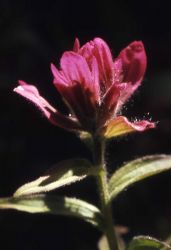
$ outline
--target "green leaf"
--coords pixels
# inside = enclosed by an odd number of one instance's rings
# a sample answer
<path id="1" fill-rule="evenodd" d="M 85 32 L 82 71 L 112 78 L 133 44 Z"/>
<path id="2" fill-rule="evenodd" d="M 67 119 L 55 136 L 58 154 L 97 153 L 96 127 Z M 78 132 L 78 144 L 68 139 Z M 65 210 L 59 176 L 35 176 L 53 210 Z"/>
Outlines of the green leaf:
<path id="1" fill-rule="evenodd" d="M 50 191 L 58 188 L 81 180 L 90 175 L 94 174 L 96 170 L 95 168 L 91 168 L 91 165 L 89 161 L 82 159 L 71 159 L 73 160 L 68 160 L 60 162 L 44 174 L 44 175 L 33 181 L 25 184 L 17 189 L 17 190 L 14 194 L 15 197 L 17 197 L 25 195 L 36 194 Z"/>
<path id="2" fill-rule="evenodd" d="M 146 178 L 171 169 L 171 155 L 153 155 L 151 156 L 146 156 L 129 162 L 116 171 L 112 176 L 109 182 L 109 191 L 111 199 L 113 199 L 121 192 L 126 188 L 132 184 Z"/>
<path id="3" fill-rule="evenodd" d="M 74 216 L 82 219 L 101 229 L 102 229 L 102 216 L 100 210 L 96 207 L 84 201 L 75 198 L 61 197 L 50 195 L 35 195 L 33 196 L 17 197 L 5 198 L 1 198 L 0 201 L 0 209 L 13 209 L 30 213 L 45 213 L 59 215 Z"/>
<path id="4" fill-rule="evenodd" d="M 137 236 L 139 237 L 134 237 L 130 244 L 129 245 L 127 249 L 128 250 L 150 250 L 163 249 L 167 250 L 171 249 L 171 247 L 165 243 L 151 237 L 147 236 Z"/>

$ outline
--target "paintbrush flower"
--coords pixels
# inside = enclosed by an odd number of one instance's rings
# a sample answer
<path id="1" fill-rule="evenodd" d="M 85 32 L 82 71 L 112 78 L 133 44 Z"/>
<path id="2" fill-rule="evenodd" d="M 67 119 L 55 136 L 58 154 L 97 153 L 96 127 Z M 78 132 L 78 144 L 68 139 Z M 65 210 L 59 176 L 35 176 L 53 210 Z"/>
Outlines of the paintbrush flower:
<path id="1" fill-rule="evenodd" d="M 102 134 L 107 137 L 110 137 L 109 134 L 115 136 L 135 131 L 143 131 L 149 128 L 155 127 L 155 124 L 146 120 L 131 122 L 125 117 L 120 115 L 123 106 L 129 99 L 142 82 L 146 68 L 147 60 L 144 47 L 142 41 L 134 41 L 124 49 L 120 53 L 117 57 L 113 59 L 111 52 L 105 41 L 100 38 L 95 38 L 94 40 L 87 43 L 81 47 L 78 39 L 75 40 L 73 51 L 65 51 L 61 58 L 59 70 L 54 64 L 50 64 L 54 79 L 54 84 L 68 108 L 68 115 L 63 114 L 49 104 L 39 93 L 36 87 L 19 80 L 19 85 L 14 91 L 32 101 L 44 114 L 52 123 L 68 130 L 79 131 L 85 131 L 94 134 Z"/>

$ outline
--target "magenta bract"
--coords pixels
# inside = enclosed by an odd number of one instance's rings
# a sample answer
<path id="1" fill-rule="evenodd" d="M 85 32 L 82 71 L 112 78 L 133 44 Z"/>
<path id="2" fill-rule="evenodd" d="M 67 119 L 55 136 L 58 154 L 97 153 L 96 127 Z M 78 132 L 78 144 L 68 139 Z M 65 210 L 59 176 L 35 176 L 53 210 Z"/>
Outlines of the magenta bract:
<path id="1" fill-rule="evenodd" d="M 13 90 L 25 97 L 34 103 L 42 110 L 44 114 L 52 123 L 68 130 L 72 130 L 87 131 L 91 133 L 99 133 L 107 128 L 108 124 L 115 126 L 115 118 L 118 122 L 119 113 L 123 105 L 131 96 L 141 83 L 145 73 L 147 61 L 144 47 L 142 41 L 136 41 L 131 44 L 120 52 L 119 56 L 114 59 L 108 46 L 101 38 L 95 38 L 94 40 L 87 43 L 81 47 L 78 39 L 75 40 L 73 51 L 68 51 L 63 54 L 60 61 L 60 67 L 58 70 L 52 63 L 51 68 L 54 78 L 54 84 L 68 108 L 68 115 L 64 115 L 50 105 L 39 93 L 35 86 L 29 85 L 22 81 L 19 81 L 20 86 L 19 86 Z M 131 127 L 133 131 L 142 131 L 148 128 L 152 128 L 156 125 L 148 121 L 141 121 L 138 128 L 132 124 L 126 119 L 122 119 L 122 127 L 124 122 L 126 128 Z"/>

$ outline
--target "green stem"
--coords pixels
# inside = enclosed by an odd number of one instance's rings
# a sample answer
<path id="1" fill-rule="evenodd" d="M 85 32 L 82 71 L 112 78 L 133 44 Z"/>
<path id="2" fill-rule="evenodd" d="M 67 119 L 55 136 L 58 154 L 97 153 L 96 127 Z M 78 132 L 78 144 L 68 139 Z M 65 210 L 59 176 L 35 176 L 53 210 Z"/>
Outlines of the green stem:
<path id="1" fill-rule="evenodd" d="M 99 172 L 97 177 L 97 181 L 100 198 L 101 204 L 101 208 L 103 215 L 105 223 L 105 232 L 109 247 L 110 250 L 119 250 L 119 246 L 116 233 L 114 227 L 112 215 L 112 211 L 111 204 L 109 201 L 109 196 L 107 180 L 107 173 L 105 163 L 105 142 L 102 138 L 96 137 L 93 138 L 94 142 L 94 162 L 95 166 L 99 167 Z"/>

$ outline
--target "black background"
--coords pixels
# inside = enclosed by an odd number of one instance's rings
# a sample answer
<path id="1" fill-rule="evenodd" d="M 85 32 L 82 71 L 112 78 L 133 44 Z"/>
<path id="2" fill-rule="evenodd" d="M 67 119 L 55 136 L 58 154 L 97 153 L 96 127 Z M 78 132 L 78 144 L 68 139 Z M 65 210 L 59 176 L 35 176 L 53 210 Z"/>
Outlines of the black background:
<path id="1" fill-rule="evenodd" d="M 109 174 L 123 162 L 148 154 L 161 153 L 171 153 L 171 37 L 171 26 L 169 1 L 117 1 L 113 0 L 61 1 L 48 1 L 0 0 L 0 118 L 0 197 L 10 196 L 17 187 L 39 176 L 53 164 L 61 160 L 73 157 L 90 157 L 89 151 L 74 135 L 51 125 L 34 106 L 16 94 L 11 91 L 17 84 L 18 78 L 33 83 L 38 87 L 41 93 L 52 105 L 62 108 L 61 101 L 52 83 L 52 77 L 49 66 L 51 62 L 58 64 L 62 52 L 72 48 L 75 37 L 79 37 L 82 44 L 98 36 L 106 40 L 112 49 L 112 53 L 116 56 L 120 50 L 134 40 L 140 40 L 144 42 L 148 58 L 148 68 L 143 84 L 123 111 L 128 118 L 151 118 L 155 121 L 159 121 L 157 129 L 140 134 L 131 135 L 121 139 L 115 140 L 109 145 L 107 154 Z M 47 215 L 33 215 L 12 211 L 0 211 L 0 240 L 5 249 L 41 250 L 46 249 L 94 249 L 101 234 L 88 224 L 72 218 L 58 217 Z M 144 234 L 164 239 L 171 233 L 171 171 L 144 181 L 131 187 L 118 198 L 113 205 L 116 223 L 129 227 L 129 234 L 124 238 L 128 241 L 133 235 Z M 96 196 L 96 188 L 93 178 L 55 192 L 57 194 L 64 194 L 81 198 L 98 204 Z"/>

